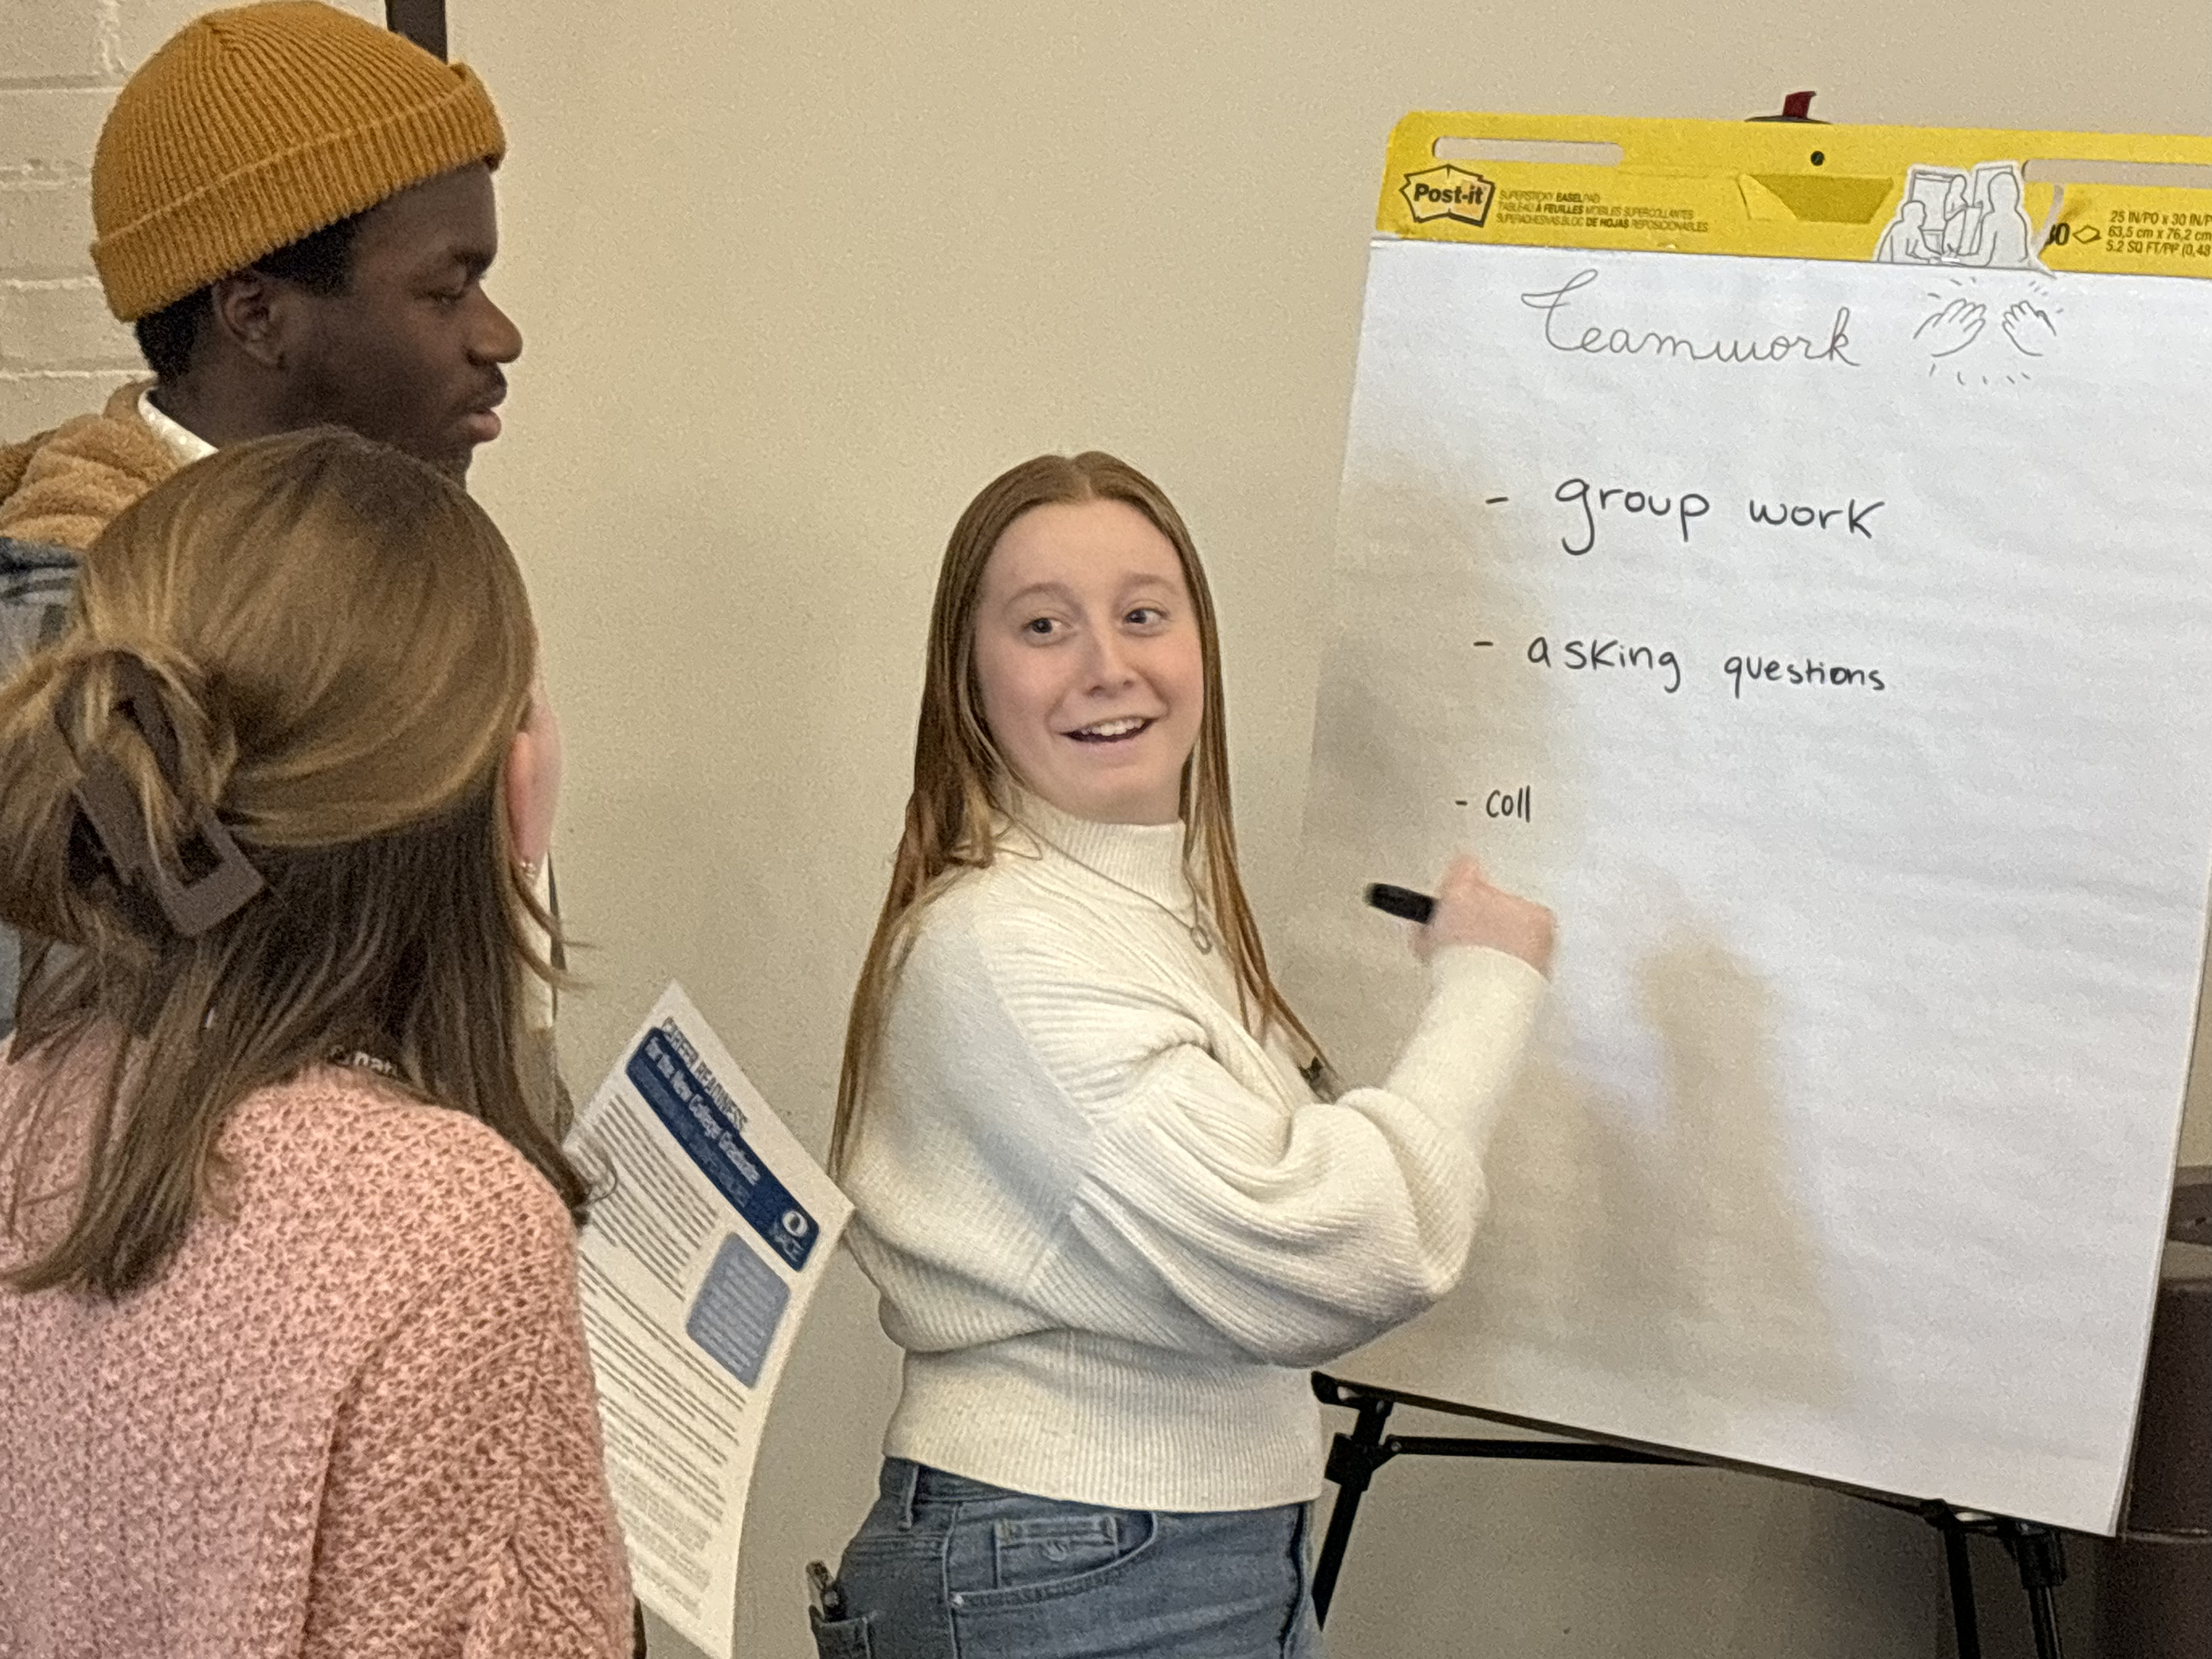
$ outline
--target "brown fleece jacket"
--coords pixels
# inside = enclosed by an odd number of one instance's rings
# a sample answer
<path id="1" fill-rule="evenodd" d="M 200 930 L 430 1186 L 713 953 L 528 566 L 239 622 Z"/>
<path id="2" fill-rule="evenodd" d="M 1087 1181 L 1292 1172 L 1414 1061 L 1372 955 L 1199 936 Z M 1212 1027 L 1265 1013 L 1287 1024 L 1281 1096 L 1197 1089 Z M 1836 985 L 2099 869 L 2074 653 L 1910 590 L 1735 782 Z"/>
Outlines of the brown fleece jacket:
<path id="1" fill-rule="evenodd" d="M 144 381 L 119 387 L 100 414 L 86 416 L 0 451 L 0 537 L 84 551 L 113 517 L 180 468 L 176 458 L 139 415 L 137 403 Z"/>

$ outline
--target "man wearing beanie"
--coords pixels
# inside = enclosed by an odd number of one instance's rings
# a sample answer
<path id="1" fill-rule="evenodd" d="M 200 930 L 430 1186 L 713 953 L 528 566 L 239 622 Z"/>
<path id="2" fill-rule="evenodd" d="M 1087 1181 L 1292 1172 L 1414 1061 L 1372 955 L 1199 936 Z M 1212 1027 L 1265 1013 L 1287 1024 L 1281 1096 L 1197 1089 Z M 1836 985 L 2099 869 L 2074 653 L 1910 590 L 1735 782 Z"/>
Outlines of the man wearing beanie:
<path id="1" fill-rule="evenodd" d="M 61 624 L 79 555 L 114 515 L 171 473 L 224 444 L 315 424 L 343 424 L 462 475 L 476 446 L 498 435 L 505 365 L 520 356 L 520 335 L 480 286 L 497 248 L 492 173 L 506 149 L 498 114 L 477 77 L 350 14 L 311 0 L 283 0 L 212 12 L 185 26 L 123 87 L 98 138 L 91 174 L 94 261 L 112 312 L 133 327 L 155 378 L 121 388 L 101 410 L 0 450 L 0 678 Z M 16 944 L 0 928 L 0 1037 L 12 1026 Z"/>
<path id="2" fill-rule="evenodd" d="M 93 256 L 112 312 L 133 325 L 155 383 L 120 392 L 103 410 L 0 452 L 0 537 L 82 550 L 115 512 L 171 471 L 224 443 L 314 424 L 343 424 L 460 474 L 476 445 L 497 435 L 504 365 L 520 355 L 520 337 L 478 282 L 497 250 L 491 171 L 504 155 L 505 138 L 488 94 L 467 68 L 447 65 L 404 39 L 316 0 L 285 0 L 208 13 L 179 30 L 122 88 L 100 135 L 92 167 Z"/>

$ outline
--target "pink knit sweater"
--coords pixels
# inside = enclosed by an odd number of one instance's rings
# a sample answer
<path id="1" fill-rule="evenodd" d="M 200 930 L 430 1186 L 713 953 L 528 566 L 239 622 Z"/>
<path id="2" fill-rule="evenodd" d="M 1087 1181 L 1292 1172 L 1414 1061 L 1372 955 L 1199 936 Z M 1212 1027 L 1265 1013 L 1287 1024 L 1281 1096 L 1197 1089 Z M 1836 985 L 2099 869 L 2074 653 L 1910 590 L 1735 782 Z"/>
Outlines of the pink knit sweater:
<path id="1" fill-rule="evenodd" d="M 240 1105 L 221 1138 L 234 1171 L 224 1216 L 204 1215 L 160 1279 L 120 1303 L 0 1289 L 0 1659 L 135 1656 L 148 1659 L 605 1657 L 629 1653 L 629 1580 L 611 1508 L 577 1297 L 572 1225 L 549 1186 L 492 1131 L 460 1114 L 416 1105 L 361 1073 L 319 1066 Z M 79 1155 L 63 1140 L 26 1150 L 21 1104 L 33 1063 L 0 1065 L 0 1270 L 23 1262 L 28 1245 L 3 1225 L 14 1195 L 66 1190 Z M 27 1237 L 51 1237 L 63 1206 L 34 1202 L 18 1224 Z M 89 1105 L 98 1073 L 72 1066 L 68 1086 Z"/>

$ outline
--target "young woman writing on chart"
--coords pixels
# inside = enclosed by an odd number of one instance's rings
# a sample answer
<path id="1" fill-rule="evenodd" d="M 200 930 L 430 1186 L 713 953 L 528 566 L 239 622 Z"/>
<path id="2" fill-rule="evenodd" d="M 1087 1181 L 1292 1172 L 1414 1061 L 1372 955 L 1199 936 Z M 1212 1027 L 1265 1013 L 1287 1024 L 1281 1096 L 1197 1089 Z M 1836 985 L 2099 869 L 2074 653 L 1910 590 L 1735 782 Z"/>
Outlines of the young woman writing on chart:
<path id="1" fill-rule="evenodd" d="M 878 1501 L 823 1592 L 816 1638 L 823 1659 L 1249 1659 L 1317 1651 L 1305 1574 L 1307 1505 L 1321 1486 L 1318 1410 L 1305 1371 L 1433 1304 L 1459 1276 L 1483 1202 L 1482 1146 L 1540 1000 L 1553 930 L 1547 910 L 1491 886 L 1468 860 L 1451 866 L 1422 935 L 1432 988 L 1415 1032 L 1384 1085 L 1317 1099 L 1304 1074 L 1317 1052 L 1271 979 L 1236 867 L 1218 655 L 1211 601 L 1188 532 L 1155 484 L 1106 454 L 1031 460 L 987 487 L 952 532 L 937 586 L 906 830 L 851 1012 L 832 1162 L 860 1209 L 853 1244 L 907 1359 Z"/>
<path id="2" fill-rule="evenodd" d="M 233 446 L 183 471 L 117 518 L 84 560 L 72 621 L 0 693 L 0 916 L 58 945 L 33 975 L 0 1074 L 0 1620 L 19 1659 L 101 1653 L 234 1659 L 604 1659 L 631 1650 L 628 1578 L 608 1494 L 576 1291 L 573 1231 L 586 1186 L 550 1133 L 524 1080 L 526 981 L 542 975 L 526 865 L 545 853 L 557 780 L 557 735 L 533 684 L 536 643 L 520 574 L 497 532 L 459 487 L 423 464 L 349 434 L 322 430 Z"/>

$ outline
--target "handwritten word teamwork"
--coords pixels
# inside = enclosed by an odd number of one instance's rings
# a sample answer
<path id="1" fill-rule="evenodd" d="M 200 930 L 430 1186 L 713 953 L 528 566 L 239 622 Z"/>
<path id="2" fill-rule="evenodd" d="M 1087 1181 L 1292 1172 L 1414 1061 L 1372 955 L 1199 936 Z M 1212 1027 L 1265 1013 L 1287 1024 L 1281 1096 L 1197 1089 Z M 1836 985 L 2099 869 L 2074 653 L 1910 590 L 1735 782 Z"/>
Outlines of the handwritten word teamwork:
<path id="1" fill-rule="evenodd" d="M 1699 363 L 1774 364 L 1796 359 L 1804 362 L 1859 367 L 1849 354 L 1850 313 L 1848 306 L 1837 309 L 1825 344 L 1803 334 L 1778 334 L 1766 337 L 1701 340 L 1660 329 L 1638 330 L 1587 323 L 1577 335 L 1567 313 L 1579 311 L 1580 299 L 1601 279 L 1598 270 L 1587 267 L 1555 289 L 1522 294 L 1522 303 L 1543 313 L 1542 331 L 1546 343 L 1557 351 L 1598 356 L 1650 356 Z"/>

